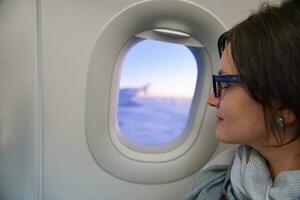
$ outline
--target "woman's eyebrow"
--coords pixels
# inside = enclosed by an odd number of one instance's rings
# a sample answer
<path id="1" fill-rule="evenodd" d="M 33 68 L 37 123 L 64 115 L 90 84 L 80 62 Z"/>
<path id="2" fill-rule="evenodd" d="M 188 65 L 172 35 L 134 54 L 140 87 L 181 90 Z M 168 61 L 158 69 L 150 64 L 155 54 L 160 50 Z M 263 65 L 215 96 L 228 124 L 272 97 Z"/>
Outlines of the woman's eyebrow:
<path id="1" fill-rule="evenodd" d="M 226 75 L 229 74 L 221 70 L 219 70 L 218 73 L 218 75 Z"/>

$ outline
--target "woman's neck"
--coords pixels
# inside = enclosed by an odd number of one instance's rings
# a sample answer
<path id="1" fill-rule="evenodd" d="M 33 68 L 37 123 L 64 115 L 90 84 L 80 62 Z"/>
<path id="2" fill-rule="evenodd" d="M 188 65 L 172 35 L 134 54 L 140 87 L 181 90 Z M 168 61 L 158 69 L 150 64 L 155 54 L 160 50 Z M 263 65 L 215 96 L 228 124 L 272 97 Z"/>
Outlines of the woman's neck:
<path id="1" fill-rule="evenodd" d="M 290 143 L 283 146 L 277 147 L 268 147 L 264 146 L 254 147 L 253 148 L 257 150 L 268 162 L 270 173 L 273 179 L 274 180 L 279 173 L 285 171 L 296 170 L 300 170 L 300 140 L 299 138 L 294 141 Z"/>

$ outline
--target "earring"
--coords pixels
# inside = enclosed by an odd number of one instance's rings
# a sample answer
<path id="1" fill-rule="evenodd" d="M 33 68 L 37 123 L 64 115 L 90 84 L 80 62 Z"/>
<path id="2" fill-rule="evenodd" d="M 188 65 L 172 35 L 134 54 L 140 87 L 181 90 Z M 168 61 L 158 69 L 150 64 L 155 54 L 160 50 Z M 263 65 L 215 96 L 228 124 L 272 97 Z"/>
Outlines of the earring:
<path id="1" fill-rule="evenodd" d="M 285 127 L 284 126 L 284 121 L 283 117 L 277 117 L 277 125 L 281 128 Z"/>

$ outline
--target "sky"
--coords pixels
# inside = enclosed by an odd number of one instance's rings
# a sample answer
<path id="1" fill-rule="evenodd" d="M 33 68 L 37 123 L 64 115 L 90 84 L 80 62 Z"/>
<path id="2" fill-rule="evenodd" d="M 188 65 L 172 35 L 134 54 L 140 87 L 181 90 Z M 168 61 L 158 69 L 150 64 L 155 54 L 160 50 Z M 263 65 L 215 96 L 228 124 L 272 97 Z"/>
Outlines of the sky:
<path id="1" fill-rule="evenodd" d="M 197 76 L 197 66 L 196 61 L 192 53 L 186 46 L 182 45 L 152 40 L 143 40 L 132 47 L 128 52 L 123 62 L 121 71 L 120 88 L 131 87 L 141 87 L 149 83 L 149 85 L 147 96 L 183 98 L 189 98 L 193 97 Z"/>

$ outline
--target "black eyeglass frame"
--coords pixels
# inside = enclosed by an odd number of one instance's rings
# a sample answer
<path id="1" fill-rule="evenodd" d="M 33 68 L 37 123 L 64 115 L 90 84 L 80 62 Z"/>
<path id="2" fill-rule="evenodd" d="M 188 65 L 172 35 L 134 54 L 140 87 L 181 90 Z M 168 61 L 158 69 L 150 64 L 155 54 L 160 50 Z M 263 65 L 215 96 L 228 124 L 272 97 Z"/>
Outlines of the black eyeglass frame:
<path id="1" fill-rule="evenodd" d="M 213 87 L 214 95 L 216 98 L 220 97 L 222 89 L 223 89 L 221 83 L 240 83 L 240 76 L 238 75 L 212 75 Z"/>

